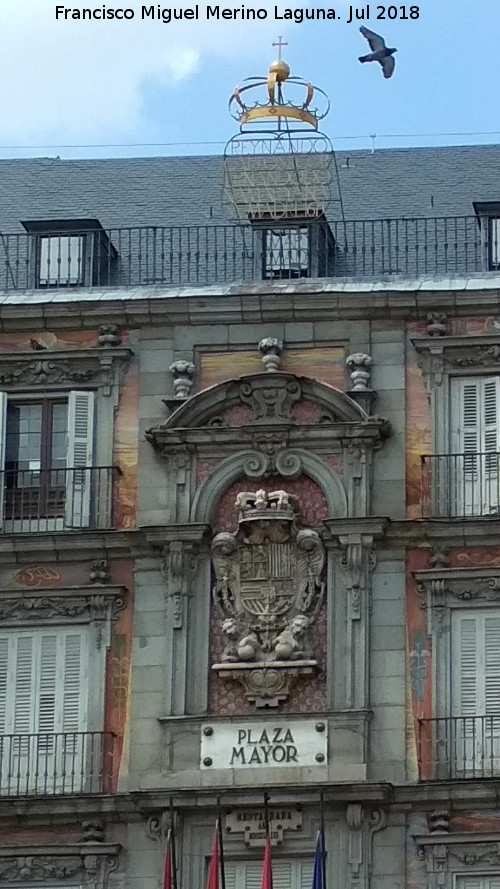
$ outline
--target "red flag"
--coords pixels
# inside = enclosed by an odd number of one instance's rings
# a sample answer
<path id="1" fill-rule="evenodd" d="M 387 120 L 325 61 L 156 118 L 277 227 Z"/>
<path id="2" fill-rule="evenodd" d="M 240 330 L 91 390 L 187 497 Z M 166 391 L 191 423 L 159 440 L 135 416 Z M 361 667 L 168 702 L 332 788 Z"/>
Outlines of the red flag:
<path id="1" fill-rule="evenodd" d="M 267 831 L 263 864 L 262 876 L 261 889 L 273 889 L 272 863 L 271 852 L 271 841 L 269 833 Z"/>
<path id="2" fill-rule="evenodd" d="M 172 833 L 169 829 L 167 836 L 167 841 L 165 863 L 163 885 L 163 889 L 173 889 L 172 847 Z"/>
<path id="3" fill-rule="evenodd" d="M 209 867 L 207 886 L 207 889 L 219 889 L 219 876 L 220 866 L 219 843 L 219 832 L 218 823 L 216 823 L 212 854 Z"/>

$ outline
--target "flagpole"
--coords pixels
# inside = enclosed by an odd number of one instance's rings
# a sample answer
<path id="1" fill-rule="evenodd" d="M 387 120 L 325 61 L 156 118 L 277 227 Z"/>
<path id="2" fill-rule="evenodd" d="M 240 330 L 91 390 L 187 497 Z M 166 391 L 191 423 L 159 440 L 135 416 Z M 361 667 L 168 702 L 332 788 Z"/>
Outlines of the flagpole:
<path id="1" fill-rule="evenodd" d="M 177 884 L 177 872 L 176 849 L 175 819 L 172 795 L 170 798 L 170 819 L 171 841 L 172 876 L 172 881 L 173 889 L 178 889 Z"/>
<path id="2" fill-rule="evenodd" d="M 270 831 L 269 822 L 269 812 L 268 807 L 269 793 L 264 791 L 264 815 L 265 825 L 266 837 L 269 836 Z"/>
<path id="3" fill-rule="evenodd" d="M 327 889 L 326 878 L 326 858 L 325 835 L 324 808 L 324 794 L 322 789 L 320 792 L 320 820 L 321 842 L 322 871 L 323 885 L 322 889 Z"/>
<path id="4" fill-rule="evenodd" d="M 226 889 L 225 878 L 225 867 L 224 858 L 223 839 L 222 820 L 221 815 L 220 796 L 217 796 L 217 825 L 219 845 L 219 859 L 220 867 L 221 889 Z"/>

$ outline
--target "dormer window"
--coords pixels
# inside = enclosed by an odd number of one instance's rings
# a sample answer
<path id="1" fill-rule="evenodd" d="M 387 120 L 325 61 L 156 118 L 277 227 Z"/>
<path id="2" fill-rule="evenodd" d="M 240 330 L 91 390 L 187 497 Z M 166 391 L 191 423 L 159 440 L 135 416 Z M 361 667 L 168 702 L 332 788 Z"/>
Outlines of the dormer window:
<path id="1" fill-rule="evenodd" d="M 481 242 L 484 265 L 485 268 L 492 271 L 496 270 L 500 271 L 500 201 L 493 202 L 474 202 L 474 208 L 478 218 L 481 232 Z"/>
<path id="2" fill-rule="evenodd" d="M 324 217 L 311 219 L 295 216 L 272 221 L 264 216 L 254 217 L 250 219 L 257 236 L 256 250 L 260 260 L 260 276 L 264 279 L 283 280 L 316 277 L 325 277 L 334 273 L 335 251 L 335 241 L 328 223 Z"/>
<path id="3" fill-rule="evenodd" d="M 31 260 L 33 281 L 36 288 L 52 288 L 107 285 L 113 283 L 112 276 L 117 253 L 108 236 L 98 221 L 94 219 L 79 219 L 75 220 L 57 220 L 29 221 L 21 223 L 33 238 Z"/>

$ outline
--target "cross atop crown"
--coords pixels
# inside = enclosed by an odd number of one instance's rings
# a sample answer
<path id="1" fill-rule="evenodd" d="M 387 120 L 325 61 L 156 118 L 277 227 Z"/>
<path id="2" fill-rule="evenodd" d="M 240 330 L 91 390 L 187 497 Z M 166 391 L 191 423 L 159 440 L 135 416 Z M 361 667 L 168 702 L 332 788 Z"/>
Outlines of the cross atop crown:
<path id="1" fill-rule="evenodd" d="M 277 42 L 273 42 L 272 47 L 277 46 L 278 48 L 278 60 L 280 60 L 281 62 L 282 54 L 282 47 L 288 46 L 288 43 L 282 41 L 282 35 L 279 35 L 278 38 Z"/>

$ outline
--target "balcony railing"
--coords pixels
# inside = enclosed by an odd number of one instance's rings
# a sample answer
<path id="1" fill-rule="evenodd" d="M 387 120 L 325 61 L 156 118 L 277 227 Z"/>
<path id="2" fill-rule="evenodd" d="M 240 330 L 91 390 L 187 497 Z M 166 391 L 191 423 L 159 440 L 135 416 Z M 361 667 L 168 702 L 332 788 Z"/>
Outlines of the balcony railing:
<path id="1" fill-rule="evenodd" d="M 112 733 L 98 732 L 67 732 L 54 734 L 11 734 L 0 736 L 0 797 L 35 795 L 110 793 L 112 786 L 114 742 L 115 737 Z"/>
<path id="2" fill-rule="evenodd" d="M 92 529 L 108 529 L 113 527 L 114 490 L 119 471 L 116 467 L 86 467 L 82 468 L 62 468 L 42 470 L 6 470 L 0 473 L 0 487 L 3 497 L 3 521 L 1 527 L 4 533 Z"/>
<path id="3" fill-rule="evenodd" d="M 384 219 L 324 223 L 320 220 L 299 228 L 259 225 L 154 226 L 88 230 L 79 234 L 0 234 L 0 289 L 8 291 L 38 288 L 57 288 L 160 285 L 208 285 L 269 279 L 289 279 L 317 277 L 377 278 L 398 275 L 407 277 L 483 272 L 499 267 L 500 247 L 496 241 L 499 229 L 474 216 Z"/>
<path id="4" fill-rule="evenodd" d="M 419 774 L 419 781 L 430 780 L 475 779 L 500 776 L 500 713 L 486 716 L 463 716 L 427 719 L 419 719 L 417 726 L 417 750 Z"/>
<path id="5" fill-rule="evenodd" d="M 458 518 L 500 516 L 500 452 L 472 452 L 464 454 L 421 455 L 421 494 L 422 514 L 423 518 Z"/>

